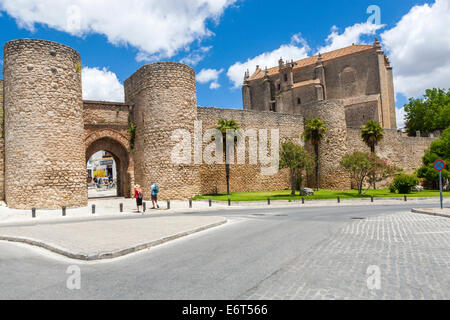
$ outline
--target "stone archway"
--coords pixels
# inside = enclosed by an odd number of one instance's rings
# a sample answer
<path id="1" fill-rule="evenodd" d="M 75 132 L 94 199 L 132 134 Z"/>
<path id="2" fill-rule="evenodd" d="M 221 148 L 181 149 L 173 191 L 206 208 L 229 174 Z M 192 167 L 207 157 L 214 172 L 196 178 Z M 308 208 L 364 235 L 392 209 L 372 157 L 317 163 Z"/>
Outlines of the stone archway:
<path id="1" fill-rule="evenodd" d="M 127 148 L 129 143 L 127 139 L 118 133 L 111 130 L 101 130 L 103 131 L 92 133 L 86 140 L 86 163 L 93 154 L 99 151 L 107 151 L 112 155 L 116 163 L 117 175 L 117 196 L 130 197 L 133 189 L 132 186 L 134 178 L 133 171 L 133 162 L 130 156 L 129 148 Z"/>

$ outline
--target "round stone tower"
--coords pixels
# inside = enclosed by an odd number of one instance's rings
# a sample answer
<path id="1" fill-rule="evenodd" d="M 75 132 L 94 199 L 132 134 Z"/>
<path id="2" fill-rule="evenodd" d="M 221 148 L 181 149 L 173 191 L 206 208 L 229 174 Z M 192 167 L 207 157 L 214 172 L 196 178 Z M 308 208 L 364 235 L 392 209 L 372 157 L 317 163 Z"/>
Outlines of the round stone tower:
<path id="1" fill-rule="evenodd" d="M 193 69 L 186 65 L 173 62 L 159 62 L 143 66 L 125 81 L 125 100 L 133 106 L 133 121 L 136 126 L 136 136 L 133 154 L 135 162 L 135 182 L 143 188 L 145 199 L 149 199 L 151 196 L 150 187 L 153 180 L 160 186 L 160 199 L 188 199 L 200 192 L 199 165 L 194 165 L 193 148 L 193 141 L 194 123 L 197 119 L 196 90 L 195 73 Z M 174 134 L 177 129 L 189 131 L 191 138 L 188 142 L 191 161 L 184 163 L 172 160 L 172 152 L 179 141 Z"/>
<path id="2" fill-rule="evenodd" d="M 86 169 L 85 156 L 80 54 L 73 49 L 54 42 L 30 39 L 21 39 L 5 43 L 4 50 L 5 167 L 5 199 L 9 207 L 27 209 L 32 207 L 41 208 L 78 207 L 87 205 Z"/>
<path id="3" fill-rule="evenodd" d="M 324 138 L 319 145 L 319 169 L 320 167 L 319 183 L 321 188 L 335 189 L 340 190 L 344 188 L 350 187 L 350 179 L 348 175 L 340 166 L 340 161 L 347 152 L 347 131 L 345 115 L 345 108 L 343 100 L 333 99 L 328 100 L 313 102 L 302 106 L 302 114 L 305 119 L 309 119 L 318 118 L 325 122 L 327 127 L 327 132 Z M 315 174 L 308 174 L 308 184 L 311 188 L 316 187 Z M 311 143 L 306 143 L 306 148 L 311 154 L 315 154 Z"/>

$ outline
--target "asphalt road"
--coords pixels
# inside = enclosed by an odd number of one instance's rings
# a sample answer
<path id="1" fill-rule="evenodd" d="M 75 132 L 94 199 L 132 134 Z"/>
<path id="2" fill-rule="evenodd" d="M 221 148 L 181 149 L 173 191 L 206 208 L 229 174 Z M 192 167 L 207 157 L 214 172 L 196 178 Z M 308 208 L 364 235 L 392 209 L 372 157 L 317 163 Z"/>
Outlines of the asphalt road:
<path id="1" fill-rule="evenodd" d="M 80 262 L 59 257 L 44 251 L 17 244 L 0 242 L 0 299 L 239 299 L 251 297 L 251 293 L 266 280 L 281 272 L 320 245 L 325 243 L 335 234 L 343 228 L 364 218 L 370 218 L 398 212 L 408 212 L 413 205 L 404 205 L 380 205 L 292 208 L 242 209 L 196 213 L 196 215 L 219 215 L 227 217 L 230 221 L 226 225 L 203 232 L 148 250 L 112 261 L 92 263 Z M 71 265 L 78 265 L 81 272 L 81 289 L 68 290 L 66 283 L 70 275 L 66 271 Z"/>

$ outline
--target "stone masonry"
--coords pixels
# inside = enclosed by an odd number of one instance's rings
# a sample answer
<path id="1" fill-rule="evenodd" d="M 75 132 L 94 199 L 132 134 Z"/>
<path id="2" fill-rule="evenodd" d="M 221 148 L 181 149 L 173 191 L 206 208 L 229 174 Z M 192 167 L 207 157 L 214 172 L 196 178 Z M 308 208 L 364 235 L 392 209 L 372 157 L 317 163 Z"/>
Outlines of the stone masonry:
<path id="1" fill-rule="evenodd" d="M 361 141 L 359 126 L 370 119 L 378 120 L 386 130 L 386 136 L 377 148 L 377 154 L 410 173 L 420 166 L 424 152 L 435 138 L 407 138 L 395 130 L 395 107 L 393 97 L 392 69 L 377 40 L 373 46 L 353 46 L 295 62 L 281 62 L 278 67 L 262 71 L 259 67 L 253 76 L 246 72 L 243 88 L 244 110 L 197 107 L 195 71 L 182 63 L 160 62 L 143 66 L 125 81 L 125 103 L 98 101 L 81 101 L 81 63 L 79 54 L 69 47 L 49 41 L 22 39 L 9 42 L 4 47 L 4 81 L 0 79 L 0 103 L 4 98 L 2 137 L 0 144 L 0 198 L 13 208 L 42 208 L 77 207 L 87 205 L 86 162 L 93 153 L 102 150 L 110 152 L 117 163 L 119 196 L 132 197 L 135 183 L 143 187 L 145 200 L 151 199 L 150 186 L 153 180 L 160 186 L 160 200 L 188 199 L 200 193 L 225 192 L 225 164 L 195 163 L 199 155 L 203 155 L 212 141 L 204 141 L 203 132 L 216 126 L 219 119 L 236 120 L 240 128 L 247 133 L 245 164 L 231 164 L 231 192 L 285 189 L 290 188 L 289 174 L 285 169 L 271 175 L 262 174 L 264 150 L 250 154 L 251 131 L 260 137 L 261 128 L 267 130 L 269 137 L 266 155 L 270 155 L 270 129 L 279 129 L 280 141 L 290 139 L 301 144 L 306 119 L 318 117 L 327 122 L 328 131 L 319 148 L 320 188 L 345 189 L 352 187 L 349 178 L 338 166 L 343 155 L 356 151 L 370 152 L 368 147 Z M 172 158 L 175 147 L 186 137 L 190 161 L 175 163 Z M 307 176 L 305 185 L 315 186 L 315 176 Z M 201 131 L 201 142 L 193 134 L 196 129 Z M 305 147 L 307 151 L 314 153 L 309 142 Z"/>
<path id="2" fill-rule="evenodd" d="M 8 42 L 4 48 L 4 76 L 5 132 L 4 136 L 5 146 L 5 198 L 8 205 L 14 208 L 37 208 L 78 207 L 87 205 L 86 170 L 84 140 L 83 109 L 81 85 L 81 66 L 80 55 L 73 49 L 57 43 L 46 41 L 25 39 Z"/>
<path id="3" fill-rule="evenodd" d="M 176 130 L 186 130 L 193 132 L 194 122 L 197 118 L 196 90 L 195 73 L 193 69 L 184 64 L 169 62 L 161 62 L 148 65 L 141 68 L 125 81 L 125 100 L 134 106 L 133 121 L 137 127 L 134 155 L 135 163 L 135 180 L 143 189 L 145 199 L 149 199 L 151 194 L 150 187 L 153 180 L 161 186 L 160 191 L 161 198 L 183 199 L 190 198 L 200 193 L 199 165 L 183 163 L 179 164 L 172 161 L 172 151 L 176 143 L 171 137 Z M 193 146 L 193 141 L 189 144 Z"/>

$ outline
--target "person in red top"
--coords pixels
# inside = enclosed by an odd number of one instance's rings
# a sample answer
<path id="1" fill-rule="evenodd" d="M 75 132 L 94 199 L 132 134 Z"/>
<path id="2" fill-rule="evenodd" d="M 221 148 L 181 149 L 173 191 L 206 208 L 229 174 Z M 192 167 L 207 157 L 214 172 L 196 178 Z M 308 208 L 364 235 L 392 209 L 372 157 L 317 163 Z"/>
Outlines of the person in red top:
<path id="1" fill-rule="evenodd" d="M 142 206 L 143 197 L 143 193 L 141 188 L 138 184 L 136 185 L 135 186 L 134 197 L 136 198 L 137 210 L 137 212 L 140 212 L 140 206 Z"/>

